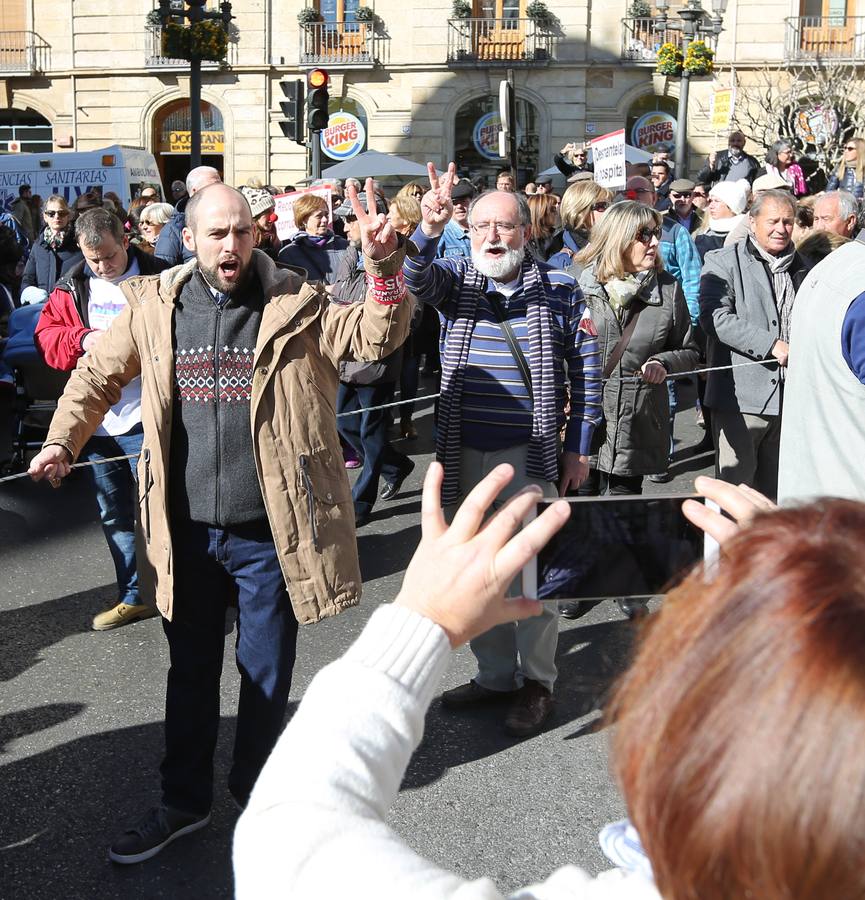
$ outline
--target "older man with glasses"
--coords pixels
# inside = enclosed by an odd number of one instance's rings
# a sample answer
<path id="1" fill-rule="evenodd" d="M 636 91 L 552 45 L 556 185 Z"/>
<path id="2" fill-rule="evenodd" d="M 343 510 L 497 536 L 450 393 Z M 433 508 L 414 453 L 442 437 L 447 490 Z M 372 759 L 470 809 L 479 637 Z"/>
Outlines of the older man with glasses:
<path id="1" fill-rule="evenodd" d="M 407 284 L 418 299 L 435 307 L 443 320 L 442 353 L 442 384 L 437 433 L 437 458 L 444 465 L 443 503 L 448 511 L 498 464 L 508 462 L 517 472 L 506 493 L 513 493 L 530 484 L 538 484 L 548 497 L 578 488 L 588 475 L 588 456 L 592 435 L 601 417 L 599 352 L 590 326 L 582 320 L 586 308 L 574 277 L 535 260 L 525 250 L 530 234 L 528 206 L 521 195 L 495 190 L 481 195 L 468 209 L 472 258 L 435 259 L 440 237 L 452 215 L 453 163 L 441 180 L 430 163 L 430 190 L 421 201 L 422 221 L 412 237 L 420 253 L 403 264 Z M 442 695 L 443 706 L 455 710 L 510 700 L 504 724 L 508 732 L 522 737 L 537 733 L 552 711 L 558 625 L 555 609 L 548 609 L 531 621 L 495 627 L 471 643 L 479 669 L 475 679 Z M 564 425 L 565 381 L 570 385 L 571 414 L 560 455 L 559 431 Z"/>
<path id="2" fill-rule="evenodd" d="M 593 173 L 593 165 L 587 163 L 588 149 L 572 142 L 565 145 L 560 152 L 554 155 L 553 163 L 566 178 L 584 172 Z"/>

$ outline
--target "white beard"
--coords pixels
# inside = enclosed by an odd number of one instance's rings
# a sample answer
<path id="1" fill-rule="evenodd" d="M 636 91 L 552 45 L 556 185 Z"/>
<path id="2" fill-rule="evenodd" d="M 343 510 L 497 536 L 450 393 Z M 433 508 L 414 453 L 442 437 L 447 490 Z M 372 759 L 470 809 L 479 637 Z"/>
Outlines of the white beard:
<path id="1" fill-rule="evenodd" d="M 485 251 L 489 249 L 504 246 L 500 243 L 492 244 L 486 242 L 479 251 L 472 250 L 472 261 L 474 266 L 479 272 L 487 277 L 499 282 L 503 281 L 505 277 L 520 269 L 525 255 L 525 246 L 518 249 L 509 249 L 501 256 L 490 258 L 484 256 Z"/>

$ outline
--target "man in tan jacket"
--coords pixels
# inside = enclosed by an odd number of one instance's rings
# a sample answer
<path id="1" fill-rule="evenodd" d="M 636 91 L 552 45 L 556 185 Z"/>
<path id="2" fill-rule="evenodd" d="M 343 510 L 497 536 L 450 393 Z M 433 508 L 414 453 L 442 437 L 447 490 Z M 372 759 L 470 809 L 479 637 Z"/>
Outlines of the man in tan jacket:
<path id="1" fill-rule="evenodd" d="M 254 250 L 251 211 L 241 192 L 216 183 L 197 193 L 187 207 L 183 240 L 197 258 L 152 278 L 132 278 L 122 285 L 129 304 L 74 371 L 58 407 L 43 449 L 30 466 L 31 475 L 57 485 L 126 382 L 141 376 L 143 444 L 138 464 L 138 560 L 142 597 L 152 597 L 161 611 L 171 657 L 166 699 L 166 753 L 161 768 L 163 801 L 112 843 L 110 859 L 131 864 L 152 857 L 174 839 L 205 826 L 210 820 L 226 605 L 234 600 L 238 606 L 236 654 L 241 683 L 230 791 L 241 808 L 282 727 L 294 663 L 297 626 L 330 616 L 358 603 L 361 585 L 349 484 L 344 471 L 334 412 L 340 358 L 376 360 L 395 350 L 407 337 L 413 302 L 406 293 L 400 269 L 405 252 L 385 217 L 364 211 L 354 198 L 368 276 L 367 301 L 346 308 L 328 304 L 324 292 Z"/>

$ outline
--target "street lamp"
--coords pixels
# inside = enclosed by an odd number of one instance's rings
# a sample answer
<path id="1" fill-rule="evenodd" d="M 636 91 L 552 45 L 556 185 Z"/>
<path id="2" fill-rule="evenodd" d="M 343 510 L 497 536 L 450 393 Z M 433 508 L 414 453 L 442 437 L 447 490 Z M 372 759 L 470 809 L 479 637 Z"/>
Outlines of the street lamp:
<path id="1" fill-rule="evenodd" d="M 191 27 L 207 19 L 220 20 L 227 33 L 232 19 L 231 10 L 231 3 L 226 0 L 220 4 L 220 11 L 208 11 L 203 8 L 208 0 L 185 0 L 185 5 L 190 8 L 180 10 L 172 8 L 171 0 L 159 0 L 159 14 L 163 30 L 172 18 L 179 17 L 188 19 Z M 201 166 L 201 56 L 193 51 L 189 56 L 190 66 L 190 170 Z"/>
<path id="2" fill-rule="evenodd" d="M 687 5 L 676 12 L 682 22 L 669 22 L 667 13 L 669 6 L 669 0 L 656 0 L 655 5 L 659 13 L 652 24 L 656 32 L 675 31 L 681 32 L 684 39 L 683 51 L 686 56 L 691 43 L 698 38 L 717 38 L 723 29 L 722 22 L 728 0 L 712 0 L 712 11 L 711 15 L 702 8 L 699 0 L 688 0 Z M 690 72 L 686 67 L 682 69 L 677 114 L 677 127 L 675 153 L 675 159 L 679 177 L 687 177 L 687 124 Z"/>

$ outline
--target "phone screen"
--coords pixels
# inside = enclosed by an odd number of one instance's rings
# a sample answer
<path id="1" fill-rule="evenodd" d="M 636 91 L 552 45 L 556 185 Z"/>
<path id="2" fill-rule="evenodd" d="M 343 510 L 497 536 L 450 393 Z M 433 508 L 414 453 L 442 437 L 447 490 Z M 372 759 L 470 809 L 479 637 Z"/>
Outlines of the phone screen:
<path id="1" fill-rule="evenodd" d="M 543 600 L 581 600 L 652 596 L 664 593 L 681 580 L 712 549 L 705 545 L 704 534 L 685 519 L 681 509 L 684 498 L 704 499 L 696 495 L 568 498 L 573 507 L 570 519 L 523 572 L 524 595 Z M 535 515 L 539 515 L 552 499 L 537 503 Z"/>

